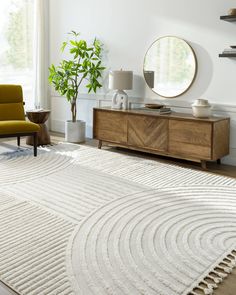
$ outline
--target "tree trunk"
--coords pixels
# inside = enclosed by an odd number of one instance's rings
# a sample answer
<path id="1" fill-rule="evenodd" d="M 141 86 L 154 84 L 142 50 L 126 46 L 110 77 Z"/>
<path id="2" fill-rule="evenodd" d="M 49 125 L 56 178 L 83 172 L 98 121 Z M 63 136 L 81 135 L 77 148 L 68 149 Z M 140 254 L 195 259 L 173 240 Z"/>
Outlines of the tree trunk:
<path id="1" fill-rule="evenodd" d="M 71 102 L 71 106 L 72 118 L 72 122 L 76 122 L 77 112 L 76 100 L 72 100 Z"/>

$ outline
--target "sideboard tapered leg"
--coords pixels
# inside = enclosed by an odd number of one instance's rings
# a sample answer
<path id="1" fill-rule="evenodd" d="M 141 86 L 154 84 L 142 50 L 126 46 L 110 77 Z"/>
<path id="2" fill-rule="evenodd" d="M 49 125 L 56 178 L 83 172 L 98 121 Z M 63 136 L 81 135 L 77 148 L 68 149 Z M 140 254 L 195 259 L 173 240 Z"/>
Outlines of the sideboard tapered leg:
<path id="1" fill-rule="evenodd" d="M 98 145 L 98 149 L 101 149 L 102 147 L 102 142 L 103 141 L 99 140 Z"/>
<path id="2" fill-rule="evenodd" d="M 201 165 L 202 169 L 206 170 L 207 168 L 206 161 L 205 160 L 201 160 Z"/>

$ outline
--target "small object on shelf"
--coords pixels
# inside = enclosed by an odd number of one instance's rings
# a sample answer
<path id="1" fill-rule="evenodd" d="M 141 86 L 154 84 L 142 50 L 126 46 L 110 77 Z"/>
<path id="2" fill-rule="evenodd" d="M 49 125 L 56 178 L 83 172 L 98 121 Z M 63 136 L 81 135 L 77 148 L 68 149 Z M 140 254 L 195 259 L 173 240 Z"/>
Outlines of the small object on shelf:
<path id="1" fill-rule="evenodd" d="M 228 15 L 220 16 L 220 19 L 225 21 L 232 22 L 236 22 L 236 8 L 231 8 L 228 13 L 229 13 Z M 234 58 L 236 57 L 236 52 L 232 51 L 224 50 L 223 53 L 219 54 L 219 57 Z M 232 45 L 234 46 L 230 46 L 232 50 L 236 49 L 236 46 Z"/>
<path id="2" fill-rule="evenodd" d="M 229 49 L 224 49 L 223 53 L 236 53 L 236 48 L 227 48 Z"/>
<path id="3" fill-rule="evenodd" d="M 232 8 L 228 11 L 228 15 L 235 16 L 236 16 L 236 8 Z"/>
<path id="4" fill-rule="evenodd" d="M 208 102 L 208 100 L 204 99 L 197 99 L 192 105 L 193 116 L 199 118 L 207 118 L 211 116 L 211 106 Z"/>
<path id="5" fill-rule="evenodd" d="M 160 109 L 164 107 L 164 105 L 162 104 L 145 104 L 145 108 L 154 109 Z"/>
<path id="6" fill-rule="evenodd" d="M 231 45 L 231 48 L 224 49 L 224 52 L 223 50 L 222 54 L 219 55 L 219 57 L 236 57 L 236 47 L 235 45 L 233 49 Z"/>

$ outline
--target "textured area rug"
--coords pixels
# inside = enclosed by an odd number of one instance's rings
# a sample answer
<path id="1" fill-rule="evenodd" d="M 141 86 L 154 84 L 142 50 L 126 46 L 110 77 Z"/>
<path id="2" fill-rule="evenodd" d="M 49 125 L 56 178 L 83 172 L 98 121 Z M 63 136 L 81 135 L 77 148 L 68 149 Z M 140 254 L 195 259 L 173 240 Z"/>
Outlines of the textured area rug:
<path id="1" fill-rule="evenodd" d="M 0 207 L 0 277 L 2 281 L 6 283 L 20 294 L 57 294 L 73 294 L 71 283 L 67 275 L 65 254 L 69 238 L 73 232 L 74 224 L 73 224 L 47 212 L 27 202 L 14 199 L 0 192 L 0 201 L 4 200 Z"/>
<path id="2" fill-rule="evenodd" d="M 193 289 L 200 286 L 207 294 L 211 294 L 214 288 L 233 267 L 235 262 L 236 228 L 236 180 L 133 156 L 130 156 L 76 145 L 63 144 L 40 150 L 37 158 L 32 157 L 30 150 L 0 155 L 0 279 L 22 295 L 41 294 L 144 294 L 177 295 L 194 294 Z"/>
<path id="3" fill-rule="evenodd" d="M 235 248 L 236 234 L 236 209 L 235 204 L 236 189 L 224 190 L 224 200 L 220 189 L 207 188 L 207 195 L 204 188 L 190 188 L 162 189 L 155 191 L 148 191 L 115 200 L 92 213 L 80 226 L 74 238 L 74 245 L 76 249 L 72 257 L 73 265 L 83 265 L 82 271 L 77 274 L 78 294 L 187 294 L 199 285 L 197 281 L 204 279 L 211 271 Z M 203 288 L 209 290 L 210 285 Z"/>

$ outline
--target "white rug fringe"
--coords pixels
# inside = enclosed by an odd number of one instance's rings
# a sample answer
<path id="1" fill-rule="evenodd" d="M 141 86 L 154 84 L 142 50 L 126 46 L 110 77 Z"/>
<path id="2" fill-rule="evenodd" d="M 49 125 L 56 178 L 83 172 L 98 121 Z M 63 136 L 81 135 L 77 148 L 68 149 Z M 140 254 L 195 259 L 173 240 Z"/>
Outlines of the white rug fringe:
<path id="1" fill-rule="evenodd" d="M 222 283 L 224 279 L 228 277 L 228 276 L 236 266 L 236 254 L 234 254 L 236 251 L 236 247 L 235 250 L 230 251 L 230 253 L 222 259 L 223 260 L 217 264 L 209 273 L 204 279 L 202 279 L 198 286 L 194 287 L 193 291 L 192 291 L 187 294 L 192 295 L 198 295 L 203 294 L 196 291 L 200 290 L 204 292 L 203 293 L 206 295 L 210 295 L 214 294 L 214 289 L 217 289 L 220 283 Z"/>

